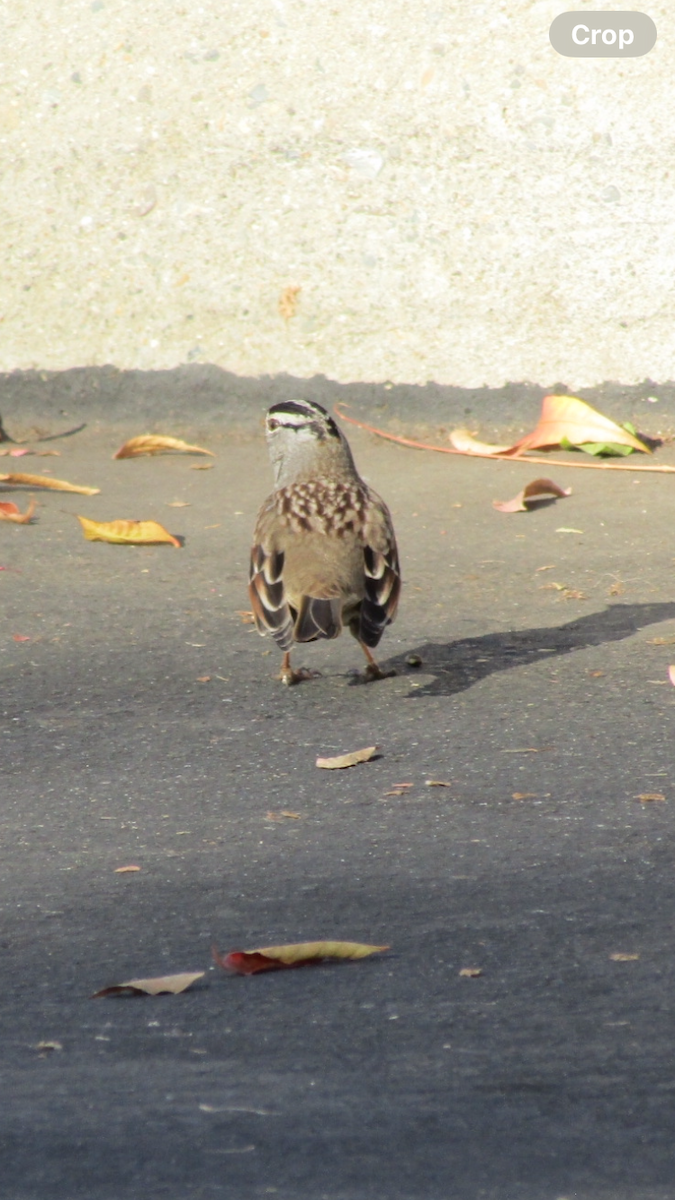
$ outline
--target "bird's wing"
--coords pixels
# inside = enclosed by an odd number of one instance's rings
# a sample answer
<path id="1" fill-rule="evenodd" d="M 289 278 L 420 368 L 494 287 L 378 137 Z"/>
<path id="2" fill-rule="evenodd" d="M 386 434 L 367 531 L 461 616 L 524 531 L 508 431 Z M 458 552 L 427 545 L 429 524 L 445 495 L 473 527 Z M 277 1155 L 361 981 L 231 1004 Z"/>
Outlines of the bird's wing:
<path id="1" fill-rule="evenodd" d="M 286 598 L 283 581 L 284 551 L 272 545 L 266 536 L 270 504 L 265 504 L 260 512 L 254 535 L 254 543 L 251 549 L 248 591 L 257 629 L 261 635 L 270 633 L 283 652 L 290 650 L 294 640 L 293 629 L 294 619 Z"/>
<path id="2" fill-rule="evenodd" d="M 361 642 L 373 649 L 379 642 L 385 627 L 393 621 L 397 610 L 401 586 L 401 578 L 397 547 L 391 518 L 385 503 L 371 491 L 364 549 L 364 568 L 365 594 L 361 605 L 359 635 Z"/>

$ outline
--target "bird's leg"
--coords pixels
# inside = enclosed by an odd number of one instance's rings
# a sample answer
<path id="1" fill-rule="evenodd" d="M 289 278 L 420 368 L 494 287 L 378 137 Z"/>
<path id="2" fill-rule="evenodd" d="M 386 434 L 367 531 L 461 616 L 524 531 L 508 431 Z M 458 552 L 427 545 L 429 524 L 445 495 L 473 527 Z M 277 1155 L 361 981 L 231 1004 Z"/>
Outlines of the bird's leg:
<path id="1" fill-rule="evenodd" d="M 278 678 L 286 685 L 290 686 L 305 680 L 319 677 L 319 673 L 305 668 L 301 668 L 296 671 L 291 667 L 290 658 L 290 652 L 285 652 L 283 656 L 281 668 Z"/>
<path id="2" fill-rule="evenodd" d="M 365 643 L 359 640 L 359 643 L 367 659 L 367 665 L 365 673 L 366 681 L 380 680 L 397 675 L 395 670 L 383 671 L 376 661 Z"/>

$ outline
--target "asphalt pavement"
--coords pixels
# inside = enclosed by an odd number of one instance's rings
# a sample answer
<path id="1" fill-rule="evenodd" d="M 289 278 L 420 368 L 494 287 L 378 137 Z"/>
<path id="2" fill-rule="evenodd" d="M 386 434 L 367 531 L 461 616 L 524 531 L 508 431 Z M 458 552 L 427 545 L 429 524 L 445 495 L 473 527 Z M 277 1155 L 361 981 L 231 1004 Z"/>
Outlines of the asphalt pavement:
<path id="1" fill-rule="evenodd" d="M 309 1200 L 668 1200 L 675 1196 L 674 738 L 675 603 L 672 475 L 579 469 L 580 454 L 555 453 L 562 466 L 493 462 L 410 450 L 346 426 L 358 465 L 391 506 L 405 575 L 400 615 L 381 643 L 380 661 L 397 676 L 364 685 L 360 650 L 351 637 L 304 648 L 294 659 L 323 673 L 289 690 L 276 681 L 278 651 L 247 622 L 246 568 L 255 511 L 272 486 L 261 421 L 267 401 L 312 392 L 310 381 L 250 381 L 237 392 L 202 368 L 165 378 L 110 371 L 6 377 L 0 390 L 0 414 L 10 437 L 50 438 L 86 422 L 78 433 L 30 444 L 60 456 L 0 458 L 0 470 L 39 473 L 101 488 L 97 496 L 42 491 L 33 525 L 0 524 L 1 708 L 0 893 L 2 899 L 0 1189 L 3 1200 L 130 1200 L 166 1197 Z M 533 426 L 544 389 L 508 388 L 494 397 L 314 383 L 318 400 L 348 399 L 353 414 L 397 430 L 425 428 L 439 438 L 463 415 L 481 435 Z M 362 961 L 242 977 L 226 975 L 211 962 L 211 945 L 225 951 L 326 938 L 391 945 L 387 953 Z M 674 389 L 605 389 L 605 411 L 654 435 L 675 430 Z M 159 519 L 183 545 L 127 547 L 85 541 L 77 517 Z M 97 989 L 132 978 L 202 970 L 205 977 L 180 996 L 90 998 Z M 151 430 L 195 440 L 215 453 L 113 461 L 124 439 Z M 573 494 L 509 516 L 492 508 L 543 474 Z M 346 771 L 319 771 L 315 758 L 376 744 L 379 757 Z M 668 443 L 649 462 L 675 465 L 675 449 Z"/>

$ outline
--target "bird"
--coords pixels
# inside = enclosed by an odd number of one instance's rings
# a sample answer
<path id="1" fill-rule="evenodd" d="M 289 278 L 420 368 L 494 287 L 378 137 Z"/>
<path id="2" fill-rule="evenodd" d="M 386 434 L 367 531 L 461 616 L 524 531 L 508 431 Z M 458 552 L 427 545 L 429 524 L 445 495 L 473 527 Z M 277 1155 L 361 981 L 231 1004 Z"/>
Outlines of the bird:
<path id="1" fill-rule="evenodd" d="M 272 404 L 266 415 L 266 436 L 276 487 L 263 503 L 256 520 L 250 559 L 249 596 L 258 633 L 271 635 L 283 653 L 279 679 L 288 686 L 316 676 L 316 672 L 291 667 L 291 650 L 294 644 L 336 638 L 346 625 L 366 656 L 365 682 L 382 679 L 395 672 L 383 672 L 371 653 L 396 615 L 402 581 L 392 519 L 384 500 L 364 482 L 357 470 L 348 441 L 330 414 L 314 400 L 294 399 Z"/>

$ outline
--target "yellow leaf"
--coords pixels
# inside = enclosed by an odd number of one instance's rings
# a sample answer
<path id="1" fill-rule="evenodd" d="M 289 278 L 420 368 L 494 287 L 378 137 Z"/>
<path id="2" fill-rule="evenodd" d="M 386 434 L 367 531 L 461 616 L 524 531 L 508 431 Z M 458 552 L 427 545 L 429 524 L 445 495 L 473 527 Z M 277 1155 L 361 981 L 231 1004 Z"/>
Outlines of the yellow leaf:
<path id="1" fill-rule="evenodd" d="M 313 959 L 342 959 L 357 960 L 389 949 L 388 945 L 374 945 L 340 941 L 320 941 L 314 942 L 267 947 L 244 951 L 248 954 L 257 953 L 287 964 Z"/>
<path id="2" fill-rule="evenodd" d="M 658 802 L 665 802 L 665 795 L 661 793 L 644 793 L 639 795 L 636 797 L 641 803 Z"/>
<path id="3" fill-rule="evenodd" d="M 205 975 L 204 971 L 193 973 L 185 973 L 145 979 L 135 979 L 101 989 L 93 994 L 91 998 L 98 998 L 112 995 L 127 994 L 141 994 L 156 995 L 164 993 L 178 994 L 186 990 L 193 983 Z"/>
<path id="4" fill-rule="evenodd" d="M 334 757 L 329 757 L 325 758 L 319 757 L 316 760 L 316 766 L 325 769 L 341 769 L 369 761 L 378 750 L 378 746 L 372 746 Z"/>
<path id="5" fill-rule="evenodd" d="M 86 495 L 99 494 L 100 489 L 72 484 L 66 481 L 36 475 L 21 473 L 11 473 L 9 474 L 0 474 L 0 482 L 15 486 L 22 486 L 37 487 Z"/>
<path id="6" fill-rule="evenodd" d="M 212 452 L 201 447 L 189 444 L 180 439 L 165 436 L 153 435 L 141 435 L 128 440 L 113 456 L 114 459 L 119 459 L 161 454 L 170 452 L 195 453 L 216 457 Z"/>
<path id="7" fill-rule="evenodd" d="M 133 520 L 117 520 L 109 522 L 96 522 L 78 515 L 78 519 L 81 523 L 85 538 L 92 541 L 97 540 L 117 544 L 145 544 L 168 543 L 180 548 L 181 544 L 179 540 L 169 533 L 164 527 L 154 520 L 141 521 Z"/>
<path id="8" fill-rule="evenodd" d="M 488 455 L 504 454 L 510 450 L 509 446 L 496 445 L 484 443 L 476 439 L 466 429 L 458 429 L 450 432 L 449 439 L 454 448 L 465 454 Z"/>
<path id="9" fill-rule="evenodd" d="M 482 968 L 469 967 L 467 968 L 462 968 L 459 972 L 460 977 L 478 977 L 482 975 Z"/>
<path id="10" fill-rule="evenodd" d="M 609 955 L 611 961 L 638 961 L 641 955 L 634 953 L 626 953 L 616 952 Z"/>

